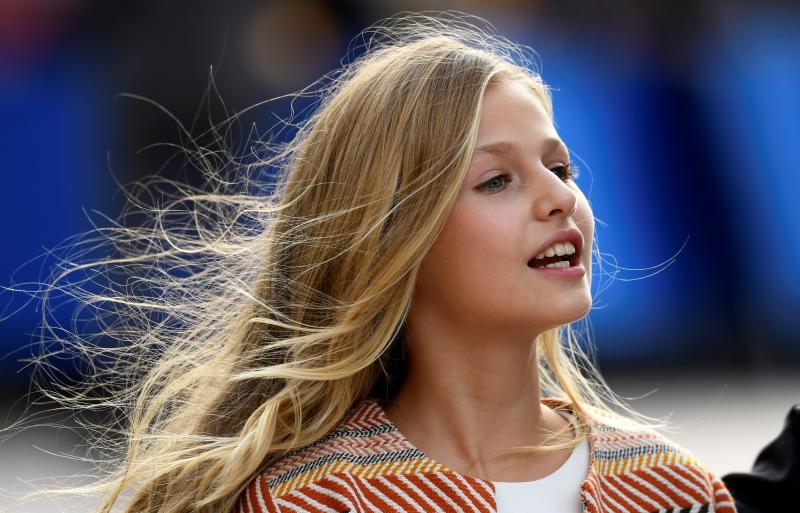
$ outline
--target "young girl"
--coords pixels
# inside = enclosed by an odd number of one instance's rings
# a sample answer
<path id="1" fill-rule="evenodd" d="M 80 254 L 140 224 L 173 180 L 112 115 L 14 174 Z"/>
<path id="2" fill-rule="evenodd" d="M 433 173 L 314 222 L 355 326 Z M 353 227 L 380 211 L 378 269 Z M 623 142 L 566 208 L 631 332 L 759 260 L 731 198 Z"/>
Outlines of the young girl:
<path id="1" fill-rule="evenodd" d="M 334 77 L 313 113 L 290 143 L 253 169 L 279 166 L 284 172 L 265 194 L 195 192 L 155 211 L 155 222 L 140 229 L 120 228 L 111 237 L 124 256 L 98 263 L 139 277 L 123 291 L 94 297 L 96 304 L 118 306 L 109 334 L 128 342 L 106 372 L 135 385 L 109 394 L 126 410 L 125 460 L 107 480 L 103 512 L 122 504 L 126 512 L 556 512 L 735 512 L 729 492 L 714 474 L 612 396 L 580 349 L 570 325 L 589 313 L 594 223 L 590 205 L 577 184 L 567 148 L 554 128 L 550 94 L 524 49 L 457 17 L 405 16 L 376 29 L 365 54 Z M 196 149 L 197 162 L 213 171 L 212 154 Z M 183 224 L 173 217 L 183 209 L 191 218 Z"/>

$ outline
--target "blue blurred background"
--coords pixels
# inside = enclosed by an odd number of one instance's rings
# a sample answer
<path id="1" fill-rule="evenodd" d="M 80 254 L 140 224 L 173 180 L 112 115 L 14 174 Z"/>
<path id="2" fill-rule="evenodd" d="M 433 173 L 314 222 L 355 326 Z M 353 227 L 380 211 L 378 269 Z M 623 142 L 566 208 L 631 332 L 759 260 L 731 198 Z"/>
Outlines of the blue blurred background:
<path id="1" fill-rule="evenodd" d="M 157 101 L 188 126 L 202 132 L 208 115 L 220 117 L 220 105 L 203 105 L 211 65 L 221 97 L 231 111 L 301 88 L 339 65 L 354 34 L 375 21 L 403 10 L 456 9 L 487 18 L 508 38 L 531 46 L 539 53 L 542 76 L 553 89 L 557 129 L 579 161 L 579 184 L 592 202 L 603 264 L 593 270 L 597 307 L 589 314 L 600 366 L 610 381 L 635 394 L 661 386 L 679 395 L 677 381 L 712 379 L 712 394 L 719 399 L 719 386 L 756 390 L 760 379 L 781 374 L 780 393 L 799 403 L 800 323 L 800 8 L 796 2 L 688 1 L 657 2 L 499 1 L 254 1 L 8 1 L 0 2 L 0 167 L 2 175 L 0 278 L 4 284 L 40 279 L 48 269 L 24 263 L 68 236 L 92 228 L 86 210 L 115 215 L 122 207 L 115 181 L 127 183 L 158 171 L 172 152 L 164 149 L 138 150 L 157 142 L 181 143 L 175 122 L 151 105 L 116 95 L 129 92 Z M 20 310 L 0 323 L 0 377 L 10 400 L 29 383 L 21 364 L 40 313 L 19 294 L 2 300 L 7 312 Z M 280 102 L 245 117 L 268 128 L 288 107 Z M 739 415 L 751 406 L 733 398 L 733 409 Z M 777 433 L 782 415 L 775 415 L 767 424 Z M 160 172 L 170 177 L 178 172 L 168 165 Z M 774 411 L 789 410 L 785 400 Z"/>

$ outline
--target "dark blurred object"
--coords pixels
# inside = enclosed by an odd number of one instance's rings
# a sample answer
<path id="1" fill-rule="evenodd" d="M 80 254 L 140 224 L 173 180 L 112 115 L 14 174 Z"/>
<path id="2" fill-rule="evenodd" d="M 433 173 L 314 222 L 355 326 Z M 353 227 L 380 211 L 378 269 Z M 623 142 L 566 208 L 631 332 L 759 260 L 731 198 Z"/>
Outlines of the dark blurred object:
<path id="1" fill-rule="evenodd" d="M 734 497 L 738 513 L 768 513 L 788 510 L 789 505 L 796 502 L 796 491 L 800 484 L 800 404 L 796 404 L 789 410 L 782 433 L 760 452 L 750 473 L 731 473 L 721 478 Z"/>

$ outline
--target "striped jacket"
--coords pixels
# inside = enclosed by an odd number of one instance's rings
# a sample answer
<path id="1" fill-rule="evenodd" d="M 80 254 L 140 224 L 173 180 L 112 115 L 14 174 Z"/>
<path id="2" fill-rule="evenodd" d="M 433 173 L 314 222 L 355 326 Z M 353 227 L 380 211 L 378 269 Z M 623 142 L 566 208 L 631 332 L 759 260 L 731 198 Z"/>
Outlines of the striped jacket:
<path id="1" fill-rule="evenodd" d="M 375 399 L 367 399 L 354 407 L 337 429 L 310 446 L 293 452 L 269 467 L 250 482 L 234 510 L 240 513 L 380 513 L 384 512 L 449 513 L 497 513 L 493 482 L 460 474 L 431 459 L 411 444 L 397 429 Z M 621 430 L 587 419 L 590 429 L 589 438 L 591 461 L 579 493 L 584 512 L 593 513 L 637 512 L 710 513 L 736 513 L 733 500 L 721 480 L 701 465 L 692 454 L 661 436 Z M 549 398 L 542 401 L 552 408 L 564 408 L 574 414 L 569 403 Z"/>

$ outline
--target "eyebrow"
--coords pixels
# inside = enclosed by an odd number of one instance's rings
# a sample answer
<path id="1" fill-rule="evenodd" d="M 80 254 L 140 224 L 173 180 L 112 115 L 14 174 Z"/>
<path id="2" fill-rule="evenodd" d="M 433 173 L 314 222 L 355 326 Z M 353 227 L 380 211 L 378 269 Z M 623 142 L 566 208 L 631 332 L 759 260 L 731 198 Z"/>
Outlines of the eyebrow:
<path id="1" fill-rule="evenodd" d="M 502 153 L 512 153 L 518 150 L 518 146 L 506 141 L 497 142 L 481 146 L 476 148 L 473 153 L 473 157 L 482 154 L 496 155 Z M 553 138 L 549 138 L 544 141 L 544 147 L 545 153 L 553 152 L 558 149 L 562 149 L 568 152 L 566 145 L 559 139 Z"/>

